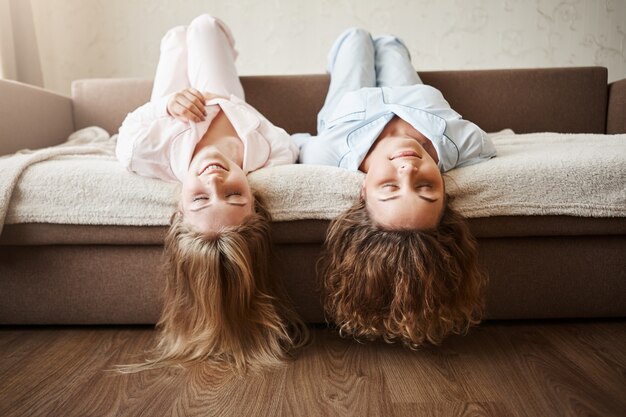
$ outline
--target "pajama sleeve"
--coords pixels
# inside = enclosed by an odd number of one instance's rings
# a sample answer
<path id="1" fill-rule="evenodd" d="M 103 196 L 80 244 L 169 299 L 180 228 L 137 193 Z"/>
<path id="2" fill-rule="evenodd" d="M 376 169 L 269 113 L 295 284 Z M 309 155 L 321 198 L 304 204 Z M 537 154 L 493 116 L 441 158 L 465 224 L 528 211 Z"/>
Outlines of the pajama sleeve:
<path id="1" fill-rule="evenodd" d="M 116 148 L 116 156 L 125 168 L 140 175 L 172 181 L 176 180 L 169 163 L 169 147 L 172 139 L 190 130 L 190 125 L 179 121 L 168 115 L 166 108 L 169 96 L 161 98 L 157 101 L 147 103 L 128 114 L 119 130 Z"/>
<path id="2" fill-rule="evenodd" d="M 265 167 L 280 165 L 293 164 L 298 160 L 299 149 L 286 131 L 271 124 L 267 119 L 263 118 L 261 122 L 260 130 L 263 135 L 268 138 L 271 144 L 270 155 L 266 164 Z"/>
<path id="3" fill-rule="evenodd" d="M 311 134 L 307 133 L 295 133 L 297 134 L 292 134 L 291 137 L 293 141 L 298 148 L 299 149 L 303 148 L 302 147 L 307 141 L 312 139 L 313 137 Z"/>
<path id="4" fill-rule="evenodd" d="M 492 141 L 482 129 L 472 122 L 462 119 L 455 119 L 453 120 L 448 120 L 445 133 L 448 137 L 455 145 L 458 151 L 458 159 L 453 167 L 461 167 L 471 165 L 482 162 L 496 156 L 496 151 Z"/>
<path id="5" fill-rule="evenodd" d="M 343 156 L 339 150 L 339 147 L 333 146 L 335 141 L 331 138 L 322 135 L 320 136 L 311 136 L 301 144 L 300 151 L 299 162 L 303 164 L 319 165 L 340 166 L 340 161 Z"/>
<path id="6" fill-rule="evenodd" d="M 270 146 L 270 153 L 268 159 L 264 165 L 264 167 L 289 164 L 295 163 L 298 157 L 299 151 L 298 147 L 285 130 L 274 125 L 268 119 L 252 106 L 232 94 L 229 100 L 236 104 L 244 105 L 247 110 L 252 112 L 260 121 L 257 131 L 267 140 Z"/>

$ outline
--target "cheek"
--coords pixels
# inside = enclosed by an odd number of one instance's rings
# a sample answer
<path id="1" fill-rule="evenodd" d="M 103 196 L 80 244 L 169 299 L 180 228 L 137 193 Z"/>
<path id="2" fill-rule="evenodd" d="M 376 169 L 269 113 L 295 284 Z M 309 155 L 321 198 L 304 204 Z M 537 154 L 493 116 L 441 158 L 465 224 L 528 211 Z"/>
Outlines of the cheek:
<path id="1" fill-rule="evenodd" d="M 365 179 L 368 183 L 373 184 L 379 181 L 386 180 L 393 176 L 396 171 L 394 167 L 388 163 L 379 163 L 377 164 L 372 164 L 369 170 L 366 175 Z"/>
<path id="2" fill-rule="evenodd" d="M 183 195 L 193 193 L 197 188 L 198 182 L 194 177 L 190 177 L 188 176 L 183 180 L 181 189 Z"/>
<path id="3" fill-rule="evenodd" d="M 380 208 L 380 204 L 381 204 L 371 193 L 365 195 L 364 200 L 367 211 L 374 217 L 378 217 L 381 209 Z"/>
<path id="4" fill-rule="evenodd" d="M 373 171 L 369 171 L 366 175 L 363 181 L 361 188 L 361 194 L 364 195 L 372 195 L 373 189 L 374 189 L 374 185 L 376 182 L 376 173 Z"/>
<path id="5" fill-rule="evenodd" d="M 181 192 L 181 196 L 185 197 L 184 196 L 190 193 L 190 184 L 187 178 L 185 178 L 182 183 Z"/>
<path id="6" fill-rule="evenodd" d="M 442 184 L 443 182 L 442 175 L 436 164 L 428 164 L 430 165 L 424 167 L 424 175 L 427 176 L 430 181 L 438 184 Z"/>
<path id="7" fill-rule="evenodd" d="M 252 191 L 248 181 L 247 182 L 247 177 L 245 177 L 239 182 L 239 186 L 243 191 L 242 195 L 243 194 L 249 196 L 247 197 L 252 197 Z"/>

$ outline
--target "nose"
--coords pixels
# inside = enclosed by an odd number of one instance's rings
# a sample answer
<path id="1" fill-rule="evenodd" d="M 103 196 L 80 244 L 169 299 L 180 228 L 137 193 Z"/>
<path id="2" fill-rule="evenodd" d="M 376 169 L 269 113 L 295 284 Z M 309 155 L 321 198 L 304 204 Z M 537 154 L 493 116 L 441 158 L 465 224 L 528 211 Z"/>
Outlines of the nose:
<path id="1" fill-rule="evenodd" d="M 417 167 L 412 164 L 407 162 L 402 164 L 398 166 L 398 173 L 402 175 L 408 175 L 412 173 L 413 172 L 417 171 Z"/>
<path id="2" fill-rule="evenodd" d="M 224 181 L 224 177 L 223 179 L 222 176 L 218 175 L 209 175 L 204 178 L 204 180 L 205 184 L 214 192 L 218 192 L 223 185 Z"/>

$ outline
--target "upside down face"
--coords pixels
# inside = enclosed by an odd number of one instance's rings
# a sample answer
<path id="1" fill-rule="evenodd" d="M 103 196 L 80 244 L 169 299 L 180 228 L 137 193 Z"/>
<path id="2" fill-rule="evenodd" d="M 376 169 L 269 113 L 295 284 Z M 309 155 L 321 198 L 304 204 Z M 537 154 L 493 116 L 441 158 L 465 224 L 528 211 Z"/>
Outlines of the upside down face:
<path id="1" fill-rule="evenodd" d="M 254 207 L 254 198 L 245 174 L 240 166 L 220 152 L 213 149 L 207 148 L 194 156 L 183 183 L 181 205 L 185 220 L 200 233 L 207 235 L 215 234 L 221 230 L 241 224 L 246 217 L 253 213 Z"/>
<path id="2" fill-rule="evenodd" d="M 445 187 L 442 175 L 435 161 L 416 139 L 408 136 L 394 136 L 378 142 L 368 157 L 366 177 L 363 183 L 361 196 L 366 202 L 367 208 L 374 222 L 388 230 L 420 230 L 437 228 L 445 203 Z"/>

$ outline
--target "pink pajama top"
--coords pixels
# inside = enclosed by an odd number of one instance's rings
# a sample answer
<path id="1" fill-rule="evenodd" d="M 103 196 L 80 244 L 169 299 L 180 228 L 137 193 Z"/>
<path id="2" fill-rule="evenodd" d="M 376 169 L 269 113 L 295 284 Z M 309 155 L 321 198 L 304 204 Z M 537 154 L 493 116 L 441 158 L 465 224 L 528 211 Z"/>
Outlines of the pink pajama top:
<path id="1" fill-rule="evenodd" d="M 168 115 L 166 107 L 169 96 L 148 103 L 129 113 L 120 128 L 116 148 L 117 159 L 129 170 L 143 176 L 162 179 L 168 181 L 183 181 L 191 161 L 194 149 L 208 129 L 212 121 L 221 109 L 225 114 L 242 141 L 244 146 L 243 169 L 246 174 L 264 167 L 294 163 L 298 156 L 298 148 L 287 133 L 281 128 L 276 127 L 254 108 L 236 96 L 231 95 L 229 99 L 221 98 L 214 98 L 206 102 L 207 120 L 198 123 L 192 122 L 182 122 Z"/>

